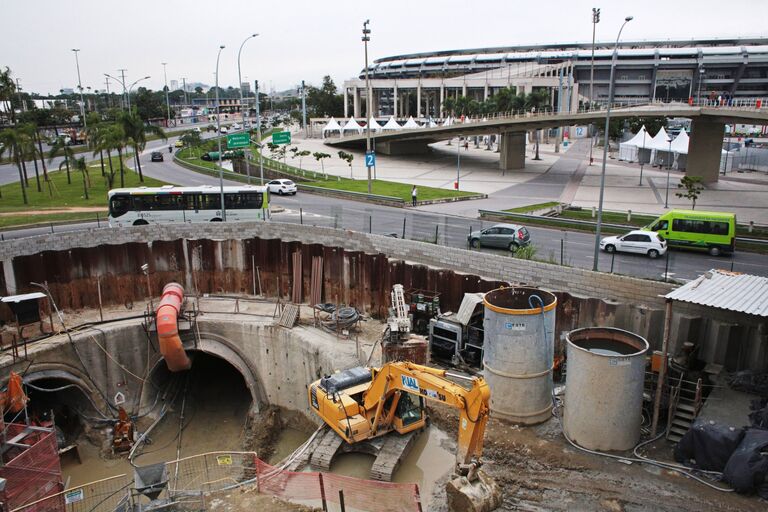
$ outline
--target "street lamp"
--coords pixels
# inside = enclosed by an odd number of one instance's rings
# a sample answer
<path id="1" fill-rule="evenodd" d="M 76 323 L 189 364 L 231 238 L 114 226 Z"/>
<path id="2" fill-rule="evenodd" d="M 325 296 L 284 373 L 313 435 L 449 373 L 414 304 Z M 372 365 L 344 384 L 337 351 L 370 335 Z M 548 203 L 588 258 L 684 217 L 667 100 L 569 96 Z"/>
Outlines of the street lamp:
<path id="1" fill-rule="evenodd" d="M 593 98 L 594 76 L 594 63 L 595 41 L 596 24 L 600 21 L 600 8 L 592 8 L 592 15 L 593 33 L 591 55 L 590 78 L 590 84 L 589 100 L 590 102 L 589 109 L 591 112 L 594 102 Z M 593 160 L 593 156 L 592 154 L 594 142 L 593 138 L 594 136 L 594 123 L 590 123 L 590 143 L 589 164 L 591 167 Z"/>
<path id="2" fill-rule="evenodd" d="M 220 45 L 217 57 L 215 79 L 216 95 L 215 93 L 216 107 L 217 131 L 218 153 L 219 176 L 220 180 L 220 198 L 221 204 L 222 220 L 226 222 L 226 212 L 224 198 L 223 171 L 222 160 L 220 120 L 219 89 L 219 64 L 221 51 L 226 47 L 224 45 Z"/>
<path id="3" fill-rule="evenodd" d="M 365 68 L 366 94 L 366 154 L 371 153 L 370 124 L 372 113 L 371 105 L 372 101 L 372 92 L 370 86 L 368 67 L 368 59 L 367 44 L 370 39 L 371 30 L 367 27 L 371 21 L 367 20 L 363 23 L 362 35 L 363 33 L 362 40 L 364 42 L 365 56 Z M 367 165 L 367 186 L 368 194 L 372 194 L 371 170 L 371 166 Z M 366 164 L 368 160 L 366 157 Z"/>
<path id="4" fill-rule="evenodd" d="M 644 163 L 643 156 L 645 148 L 645 142 L 647 134 L 647 130 L 644 130 L 643 135 L 643 139 L 642 154 L 641 152 L 639 156 L 640 166 L 640 173 L 639 186 L 642 186 L 642 182 L 643 170 Z"/>
<path id="5" fill-rule="evenodd" d="M 606 113 L 605 126 L 605 136 L 601 176 L 599 198 L 598 213 L 595 240 L 594 249 L 594 256 L 593 271 L 597 271 L 600 246 L 600 239 L 602 223 L 602 212 L 604 195 L 607 154 L 609 142 L 609 129 L 611 106 L 614 96 L 614 73 L 618 51 L 618 45 L 621 34 L 626 24 L 632 20 L 633 16 L 627 16 L 618 33 L 612 57 L 609 84 L 609 95 Z"/>
<path id="6" fill-rule="evenodd" d="M 668 208 L 669 187 L 670 183 L 670 174 L 672 162 L 672 148 L 671 150 L 672 139 L 670 136 L 667 140 L 669 147 L 669 151 L 667 171 L 666 190 L 665 198 L 665 202 L 664 209 Z"/>
<path id="7" fill-rule="evenodd" d="M 131 107 L 130 97 L 132 88 L 141 81 L 151 78 L 150 76 L 146 76 L 137 80 L 130 85 L 127 89 L 128 109 L 130 113 Z"/>
<path id="8" fill-rule="evenodd" d="M 167 63 L 162 61 L 162 63 L 164 70 L 165 92 L 166 101 L 167 115 L 167 122 L 166 126 L 170 128 L 170 114 L 169 95 L 169 91 L 167 79 L 167 74 L 166 69 Z"/>
<path id="9" fill-rule="evenodd" d="M 455 190 L 459 190 L 460 174 L 460 157 L 461 139 L 461 135 L 459 135 L 457 145 L 457 174 Z"/>
<path id="10" fill-rule="evenodd" d="M 242 84 L 241 71 L 240 58 L 243 47 L 247 41 L 258 36 L 258 33 L 254 33 L 246 38 L 242 43 L 238 51 L 238 87 L 240 91 L 240 101 L 241 117 L 243 122 L 243 126 L 246 131 L 248 131 L 248 124 L 246 116 L 244 109 L 244 100 Z"/>
<path id="11" fill-rule="evenodd" d="M 87 130 L 87 122 L 85 114 L 85 105 L 83 95 L 83 91 L 80 74 L 78 53 L 81 49 L 72 49 L 75 55 L 78 78 L 78 88 L 80 93 L 81 103 L 81 114 L 83 121 L 84 129 Z"/>

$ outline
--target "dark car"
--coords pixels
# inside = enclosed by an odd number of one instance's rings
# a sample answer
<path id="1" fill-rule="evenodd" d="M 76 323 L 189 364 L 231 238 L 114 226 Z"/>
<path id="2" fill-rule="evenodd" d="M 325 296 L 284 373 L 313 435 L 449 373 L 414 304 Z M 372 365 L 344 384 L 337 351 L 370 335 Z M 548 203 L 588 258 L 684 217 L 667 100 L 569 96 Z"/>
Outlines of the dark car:
<path id="1" fill-rule="evenodd" d="M 162 153 L 160 152 L 152 152 L 151 155 L 151 161 L 153 162 L 160 161 L 164 161 L 164 158 Z"/>

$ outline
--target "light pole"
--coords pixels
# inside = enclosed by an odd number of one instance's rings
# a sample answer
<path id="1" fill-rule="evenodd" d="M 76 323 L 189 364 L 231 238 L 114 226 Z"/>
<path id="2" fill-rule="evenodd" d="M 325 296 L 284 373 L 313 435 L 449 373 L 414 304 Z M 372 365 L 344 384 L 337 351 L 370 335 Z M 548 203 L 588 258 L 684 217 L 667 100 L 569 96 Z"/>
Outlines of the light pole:
<path id="1" fill-rule="evenodd" d="M 371 30 L 367 27 L 371 21 L 367 20 L 363 24 L 362 35 L 363 33 L 362 40 L 364 42 L 365 60 L 366 101 L 366 154 L 371 153 L 370 123 L 372 112 L 371 106 L 372 100 L 372 95 L 369 78 L 368 67 L 368 59 L 367 44 L 370 39 Z M 371 167 L 367 165 L 367 186 L 368 194 L 372 194 Z"/>
<path id="2" fill-rule="evenodd" d="M 189 106 L 189 102 L 187 93 L 186 78 L 187 77 L 182 77 L 183 88 L 184 96 L 184 100 L 185 106 Z"/>
<path id="3" fill-rule="evenodd" d="M 121 69 L 117 70 L 121 72 L 122 81 L 120 82 L 123 86 L 123 109 L 129 108 L 129 102 L 127 94 L 127 89 L 125 83 L 125 72 L 128 69 L 122 68 Z"/>
<path id="4" fill-rule="evenodd" d="M 130 85 L 127 90 L 128 105 L 128 109 L 130 113 L 131 108 L 131 104 L 130 97 L 132 88 L 141 81 L 151 78 L 151 76 L 146 76 L 137 80 Z"/>
<path id="5" fill-rule="evenodd" d="M 305 81 L 302 79 L 301 86 L 302 111 L 302 123 L 304 131 L 304 138 L 308 138 L 307 126 L 306 111 L 306 100 L 305 85 Z"/>
<path id="6" fill-rule="evenodd" d="M 459 191 L 460 173 L 460 157 L 461 139 L 461 135 L 459 135 L 457 145 L 457 172 L 456 185 L 455 189 Z"/>
<path id="7" fill-rule="evenodd" d="M 220 177 L 220 198 L 221 204 L 222 220 L 226 223 L 226 211 L 224 197 L 223 172 L 222 162 L 220 114 L 219 99 L 219 64 L 221 51 L 226 47 L 221 44 L 217 55 L 215 81 L 216 93 L 215 95 L 216 105 L 217 133 L 218 151 L 219 179 Z"/>
<path id="8" fill-rule="evenodd" d="M 78 53 L 81 49 L 72 49 L 75 55 L 78 78 L 78 88 L 80 93 L 81 103 L 81 114 L 83 121 L 84 129 L 87 130 L 87 122 L 85 112 L 85 105 L 83 95 L 83 91 L 80 74 Z"/>
<path id="9" fill-rule="evenodd" d="M 667 209 L 668 207 L 669 188 L 670 182 L 670 174 L 672 162 L 672 151 L 671 149 L 672 139 L 670 136 L 667 140 L 669 147 L 669 153 L 667 171 L 666 190 L 665 199 L 665 203 L 664 208 Z"/>
<path id="10" fill-rule="evenodd" d="M 169 91 L 167 79 L 167 74 L 166 69 L 167 63 L 162 61 L 162 64 L 164 69 L 165 95 L 166 99 L 167 117 L 167 122 L 166 126 L 170 128 L 170 114 L 169 95 Z"/>
<path id="11" fill-rule="evenodd" d="M 248 124 L 246 115 L 247 109 L 244 110 L 244 100 L 242 84 L 240 58 L 243 47 L 247 41 L 258 36 L 258 33 L 254 33 L 246 38 L 241 44 L 238 51 L 238 86 L 240 93 L 240 102 L 241 116 L 243 123 L 243 128 L 248 132 Z"/>
<path id="12" fill-rule="evenodd" d="M 643 152 L 639 155 L 640 167 L 640 175 L 639 186 L 642 186 L 643 166 L 644 166 L 643 155 L 645 148 L 645 142 L 647 134 L 647 131 L 644 130 L 643 135 L 643 144 L 642 148 Z"/>
<path id="13" fill-rule="evenodd" d="M 600 20 L 600 8 L 592 8 L 592 17 L 593 31 L 591 55 L 590 78 L 590 83 L 589 102 L 590 100 L 589 110 L 591 111 L 593 106 L 594 68 L 595 37 L 596 29 L 596 25 Z M 594 123 L 590 123 L 590 142 L 589 165 L 592 165 L 593 159 L 593 154 L 592 154 L 594 142 Z"/>
<path id="14" fill-rule="evenodd" d="M 614 73 L 617 57 L 619 40 L 622 32 L 627 23 L 634 18 L 631 16 L 627 16 L 618 33 L 612 57 L 609 84 L 609 95 L 606 113 L 605 126 L 605 135 L 603 156 L 601 174 L 599 198 L 598 213 L 594 249 L 594 254 L 593 271 L 598 271 L 598 266 L 602 220 L 602 213 L 604 194 L 607 156 L 609 141 L 609 129 L 611 106 L 614 95 Z"/>

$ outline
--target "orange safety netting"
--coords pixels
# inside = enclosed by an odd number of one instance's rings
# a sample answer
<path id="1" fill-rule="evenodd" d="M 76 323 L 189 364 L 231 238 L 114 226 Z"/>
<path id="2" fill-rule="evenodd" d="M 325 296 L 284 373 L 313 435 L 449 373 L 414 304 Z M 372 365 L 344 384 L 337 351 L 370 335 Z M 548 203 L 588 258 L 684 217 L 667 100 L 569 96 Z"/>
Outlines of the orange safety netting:
<path id="1" fill-rule="evenodd" d="M 1 498 L 5 503 L 8 511 L 63 490 L 60 463 L 55 432 L 47 429 L 41 429 L 21 424 L 7 424 L 5 434 L 6 443 L 4 446 L 3 461 L 5 465 L 0 468 L 0 478 L 6 479 L 6 485 Z M 54 503 L 47 503 L 44 508 L 39 509 L 47 511 L 64 510 L 63 499 Z M 29 509 L 33 512 L 38 509 Z"/>
<path id="2" fill-rule="evenodd" d="M 327 473 L 282 471 L 256 458 L 258 488 L 261 493 L 270 494 L 291 501 L 315 501 L 339 504 L 341 498 L 339 491 L 342 491 L 346 508 L 371 512 L 412 512 L 421 511 L 420 499 L 418 485 L 384 482 L 348 477 Z"/>

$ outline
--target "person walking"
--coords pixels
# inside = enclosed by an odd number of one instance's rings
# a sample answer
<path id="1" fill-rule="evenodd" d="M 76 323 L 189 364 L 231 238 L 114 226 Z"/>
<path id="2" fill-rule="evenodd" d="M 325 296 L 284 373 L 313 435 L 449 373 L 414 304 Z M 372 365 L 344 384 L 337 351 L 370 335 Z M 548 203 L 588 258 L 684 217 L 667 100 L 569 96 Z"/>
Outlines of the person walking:
<path id="1" fill-rule="evenodd" d="M 414 208 L 417 204 L 417 187 L 414 185 L 413 185 L 411 194 L 412 198 L 412 206 L 414 206 Z"/>

